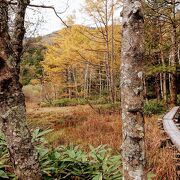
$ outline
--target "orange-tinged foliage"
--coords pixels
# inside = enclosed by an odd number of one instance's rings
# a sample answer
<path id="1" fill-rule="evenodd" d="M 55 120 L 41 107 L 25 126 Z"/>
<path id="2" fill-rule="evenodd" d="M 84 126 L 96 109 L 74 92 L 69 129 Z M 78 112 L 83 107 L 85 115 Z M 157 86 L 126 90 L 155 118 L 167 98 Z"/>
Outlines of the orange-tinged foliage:
<path id="1" fill-rule="evenodd" d="M 74 25 L 69 28 L 63 29 L 57 33 L 57 35 L 53 38 L 53 42 L 47 45 L 47 51 L 45 55 L 45 59 L 42 64 L 43 65 L 45 78 L 50 82 L 59 86 L 59 88 L 72 87 L 76 87 L 79 92 L 83 91 L 85 80 L 86 82 L 86 77 L 90 78 L 89 76 L 93 77 L 96 81 L 99 80 L 95 77 L 99 76 L 99 68 L 104 74 L 106 63 L 105 65 L 107 49 L 106 51 L 105 42 L 103 36 L 98 28 L 90 28 L 85 26 L 79 25 Z M 110 65 L 115 76 L 113 77 L 118 77 L 117 82 L 119 78 L 120 56 L 120 41 L 118 40 L 120 36 L 120 26 L 116 25 L 114 27 L 114 61 Z M 109 26 L 109 32 L 111 35 L 111 26 Z M 109 44 L 112 42 L 110 40 Z M 101 76 L 106 76 L 105 74 Z"/>

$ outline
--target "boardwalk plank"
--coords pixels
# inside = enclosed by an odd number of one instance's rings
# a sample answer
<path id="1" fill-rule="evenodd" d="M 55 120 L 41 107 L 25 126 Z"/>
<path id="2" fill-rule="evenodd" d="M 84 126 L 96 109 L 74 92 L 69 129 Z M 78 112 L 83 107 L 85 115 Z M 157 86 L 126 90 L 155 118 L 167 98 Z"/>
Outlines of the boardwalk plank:
<path id="1" fill-rule="evenodd" d="M 178 107 L 175 107 L 170 111 L 163 117 L 163 126 L 165 131 L 168 135 L 173 143 L 177 148 L 180 152 L 180 132 L 178 128 L 173 120 L 180 107 L 176 106 Z"/>

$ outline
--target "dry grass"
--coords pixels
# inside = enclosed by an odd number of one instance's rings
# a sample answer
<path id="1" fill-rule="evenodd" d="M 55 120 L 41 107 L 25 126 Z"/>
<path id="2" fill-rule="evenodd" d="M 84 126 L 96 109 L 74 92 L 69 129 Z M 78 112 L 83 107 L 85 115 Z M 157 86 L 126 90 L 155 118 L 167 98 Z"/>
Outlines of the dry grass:
<path id="1" fill-rule="evenodd" d="M 106 144 L 115 150 L 119 150 L 121 143 L 121 126 L 120 115 L 117 113 L 100 115 L 95 112 L 91 110 L 89 106 L 79 106 L 75 107 L 59 108 L 54 109 L 50 108 L 46 109 L 41 109 L 34 111 L 29 110 L 28 113 L 29 124 L 33 129 L 37 127 L 44 128 L 51 128 L 55 130 L 47 136 L 48 141 L 54 146 L 62 144 L 69 144 L 71 143 L 80 145 L 84 149 L 88 150 L 88 145 L 90 144 L 96 147 L 97 146 L 102 144 Z M 156 180 L 173 180 L 175 176 L 175 171 L 173 159 L 173 150 L 170 148 L 160 148 L 162 136 L 160 130 L 158 129 L 156 121 L 157 121 L 158 117 L 153 117 L 149 118 L 146 118 L 145 126 L 146 130 L 147 167 L 147 171 L 156 174 Z"/>
<path id="2" fill-rule="evenodd" d="M 174 157 L 174 151 L 172 147 L 172 146 L 161 147 L 161 143 L 164 138 L 165 138 L 161 131 L 159 129 L 157 125 L 157 121 L 158 117 L 154 116 L 156 117 L 146 118 L 145 124 L 146 132 L 146 139 L 145 137 L 146 143 L 146 149 L 147 163 L 148 171 L 152 171 L 157 175 L 156 179 L 159 180 L 174 180 L 175 178 L 175 168 L 173 159 Z"/>

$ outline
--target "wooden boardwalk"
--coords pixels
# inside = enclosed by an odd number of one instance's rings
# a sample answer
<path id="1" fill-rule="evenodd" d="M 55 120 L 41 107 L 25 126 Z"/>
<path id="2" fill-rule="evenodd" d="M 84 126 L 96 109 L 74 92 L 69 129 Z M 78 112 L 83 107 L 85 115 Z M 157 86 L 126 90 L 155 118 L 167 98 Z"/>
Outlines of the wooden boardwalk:
<path id="1" fill-rule="evenodd" d="M 176 107 L 175 107 L 170 111 L 163 117 L 163 126 L 164 130 L 167 134 L 173 143 L 176 147 L 179 152 L 180 152 L 180 107 L 178 106 Z"/>
<path id="2" fill-rule="evenodd" d="M 175 106 L 177 107 L 172 108 L 163 118 L 160 124 L 160 128 L 164 131 L 173 144 L 175 148 L 174 149 L 174 163 L 176 171 L 176 175 L 175 179 L 178 180 L 180 180 L 180 106 Z"/>

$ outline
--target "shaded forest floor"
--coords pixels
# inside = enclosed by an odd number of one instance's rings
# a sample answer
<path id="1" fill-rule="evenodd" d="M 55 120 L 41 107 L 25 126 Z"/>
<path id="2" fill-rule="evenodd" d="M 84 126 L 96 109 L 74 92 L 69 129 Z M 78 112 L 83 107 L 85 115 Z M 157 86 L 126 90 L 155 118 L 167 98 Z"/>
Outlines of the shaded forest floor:
<path id="1" fill-rule="evenodd" d="M 61 145 L 66 145 L 71 144 L 80 145 L 81 148 L 88 151 L 89 143 L 95 147 L 106 143 L 109 147 L 113 148 L 116 153 L 120 152 L 120 148 L 122 141 L 120 113 L 119 112 L 105 111 L 104 113 L 100 114 L 94 109 L 87 105 L 82 106 L 64 107 L 59 108 L 57 107 L 43 108 L 29 107 L 29 105 L 27 109 L 28 115 L 28 122 L 31 129 L 39 128 L 41 129 L 45 129 L 49 128 L 54 130 L 46 136 L 49 143 L 54 147 Z M 147 172 L 152 172 L 157 176 L 152 179 L 163 180 L 167 179 L 171 180 L 175 179 L 175 169 L 173 159 L 173 150 L 171 146 L 163 148 L 162 149 L 161 144 L 163 138 L 157 124 L 158 116 L 153 116 L 151 117 L 145 117 L 146 140 L 146 144 L 147 168 Z"/>

